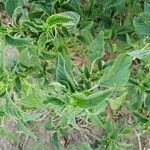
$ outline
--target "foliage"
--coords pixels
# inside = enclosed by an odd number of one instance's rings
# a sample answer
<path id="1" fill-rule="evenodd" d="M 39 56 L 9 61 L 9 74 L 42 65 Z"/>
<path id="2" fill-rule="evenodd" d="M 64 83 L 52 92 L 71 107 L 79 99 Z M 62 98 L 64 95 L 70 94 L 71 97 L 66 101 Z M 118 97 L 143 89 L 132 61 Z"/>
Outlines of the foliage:
<path id="1" fill-rule="evenodd" d="M 6 130 L 5 122 L 11 117 L 17 122 L 17 130 L 20 131 L 28 137 L 38 140 L 38 135 L 31 130 L 34 128 L 34 122 L 38 121 L 42 122 L 43 126 L 53 135 L 51 140 L 55 149 L 60 149 L 67 144 L 62 145 L 60 141 L 61 137 L 67 138 L 70 133 L 70 128 L 82 133 L 84 129 L 82 125 L 92 128 L 102 128 L 105 133 L 102 137 L 91 134 L 86 141 L 77 146 L 77 149 L 82 149 L 90 150 L 95 148 L 100 149 L 120 150 L 129 147 L 135 148 L 134 143 L 128 144 L 123 140 L 136 131 L 147 132 L 150 127 L 150 67 L 150 37 L 150 3 L 145 0 L 49 0 L 0 0 L 1 17 L 0 22 L 0 118 L 1 124 L 0 131 L 0 135 L 12 140 L 17 141 L 16 137 Z M 99 142 L 93 148 L 89 137 Z M 15 57 L 7 53 L 8 49 L 14 49 Z M 47 120 L 45 122 L 45 111 L 47 116 Z"/>

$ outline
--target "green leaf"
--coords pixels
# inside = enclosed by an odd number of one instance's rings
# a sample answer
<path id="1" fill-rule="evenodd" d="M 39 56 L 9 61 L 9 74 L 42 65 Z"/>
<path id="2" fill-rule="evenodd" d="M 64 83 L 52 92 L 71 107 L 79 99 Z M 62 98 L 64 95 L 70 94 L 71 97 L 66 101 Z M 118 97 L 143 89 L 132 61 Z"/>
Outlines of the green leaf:
<path id="1" fill-rule="evenodd" d="M 51 96 L 46 98 L 48 99 L 44 101 L 44 104 L 51 104 L 55 106 L 60 106 L 60 107 L 64 106 L 65 103 L 60 99 L 56 97 Z"/>
<path id="2" fill-rule="evenodd" d="M 72 125 L 74 129 L 80 130 L 79 126 L 77 124 L 76 119 L 76 115 L 79 113 L 78 110 L 73 108 L 74 109 L 70 109 L 69 108 L 67 117 L 68 121 L 68 126 L 69 124 Z"/>
<path id="3" fill-rule="evenodd" d="M 100 85 L 108 87 L 118 87 L 125 86 L 127 83 L 129 79 L 130 74 L 130 70 L 129 70 L 132 60 L 132 58 L 126 55 L 119 55 L 117 59 L 115 60 L 113 65 L 110 67 L 109 65 L 109 68 L 105 69 L 104 75 L 101 77 L 100 81 Z"/>
<path id="4" fill-rule="evenodd" d="M 93 42 L 92 42 L 90 46 L 88 46 L 88 51 L 90 59 L 91 62 L 97 59 L 97 58 L 101 58 L 104 54 L 104 33 L 102 30 L 97 36 Z"/>
<path id="5" fill-rule="evenodd" d="M 19 55 L 19 51 L 14 47 L 10 46 L 5 46 L 4 51 L 5 51 L 4 56 L 5 64 L 5 68 L 10 68 L 14 66 L 15 66 L 16 62 L 17 63 Z"/>
<path id="6" fill-rule="evenodd" d="M 6 95 L 6 114 L 20 120 L 23 118 L 23 113 L 21 109 L 13 102 L 8 93 Z"/>
<path id="7" fill-rule="evenodd" d="M 119 96 L 120 97 L 114 98 L 109 100 L 112 110 L 116 110 L 122 105 L 123 101 L 126 97 L 127 96 L 127 92 L 124 92 L 124 93 Z"/>
<path id="8" fill-rule="evenodd" d="M 48 36 L 47 38 L 47 34 L 48 33 L 44 32 L 39 36 L 38 42 L 38 46 L 40 50 L 41 49 L 40 51 L 44 49 L 45 45 L 47 42 Z"/>
<path id="9" fill-rule="evenodd" d="M 62 128 L 67 127 L 65 126 L 70 125 L 75 129 L 80 130 L 80 129 L 76 121 L 77 115 L 82 111 L 69 105 L 66 105 L 66 106 L 63 110 L 60 117 L 61 118 L 60 123 Z"/>
<path id="10" fill-rule="evenodd" d="M 150 55 L 150 50 L 136 50 L 126 53 L 134 58 L 132 59 L 138 58 L 139 59 L 143 59 L 144 56 L 146 56 Z"/>
<path id="11" fill-rule="evenodd" d="M 133 46 L 133 44 L 130 37 L 129 36 L 127 32 L 126 37 L 126 41 L 129 46 Z"/>
<path id="12" fill-rule="evenodd" d="M 81 15 L 82 15 L 81 2 L 80 0 L 70 0 L 70 5 L 69 5 L 72 9 L 73 7 L 73 11 L 74 10 L 80 14 Z"/>
<path id="13" fill-rule="evenodd" d="M 35 3 L 33 4 L 38 8 L 43 10 L 47 15 L 51 14 L 53 9 L 54 9 L 53 6 L 54 8 L 54 4 L 47 4 L 45 5 L 46 4 L 40 1 L 38 1 Z M 51 1 L 49 2 L 51 3 Z"/>
<path id="14" fill-rule="evenodd" d="M 23 122 L 33 121 L 41 117 L 42 115 L 42 113 L 37 113 L 33 114 L 29 113 L 24 113 L 23 116 Z"/>
<path id="15" fill-rule="evenodd" d="M 94 93 L 88 96 L 86 96 L 86 95 L 82 93 L 76 94 L 73 96 L 70 102 L 73 106 L 83 108 L 83 109 L 87 109 L 98 106 L 101 106 L 101 104 L 104 104 L 102 103 L 107 102 L 107 98 L 111 95 L 112 91 L 99 91 L 101 92 Z"/>
<path id="16" fill-rule="evenodd" d="M 57 55 L 55 52 L 51 52 L 51 53 L 48 51 L 43 51 L 42 50 L 41 55 L 40 57 L 44 60 L 49 60 L 47 61 L 55 59 Z"/>
<path id="17" fill-rule="evenodd" d="M 0 76 L 3 72 L 4 66 L 4 42 L 1 38 L 0 40 Z"/>
<path id="18" fill-rule="evenodd" d="M 46 22 L 48 28 L 51 28 L 56 26 L 59 25 L 65 26 L 68 30 L 68 31 L 73 32 L 75 32 L 77 24 L 79 23 L 80 17 L 77 13 L 70 11 L 66 11 L 68 12 L 64 12 L 57 14 L 55 14 L 49 17 L 48 18 Z"/>
<path id="19" fill-rule="evenodd" d="M 76 12 L 70 11 L 66 11 L 68 12 L 63 12 L 62 14 L 71 18 L 72 18 L 72 20 L 66 24 L 63 25 L 68 29 L 68 31 L 72 33 L 76 32 L 76 27 L 79 22 L 80 18 L 80 17 Z"/>
<path id="20" fill-rule="evenodd" d="M 68 11 L 61 13 L 62 15 L 70 17 L 72 20 L 65 25 L 77 25 L 79 23 L 80 17 L 76 12 L 71 11 Z"/>
<path id="21" fill-rule="evenodd" d="M 5 34 L 9 33 L 9 28 L 8 27 L 0 26 L 0 36 L 7 35 Z"/>
<path id="22" fill-rule="evenodd" d="M 68 120 L 69 124 L 71 124 L 73 128 L 79 130 L 79 128 L 76 122 L 76 116 L 74 115 L 70 116 L 69 117 L 69 122 Z"/>
<path id="23" fill-rule="evenodd" d="M 21 24 L 24 24 L 22 25 L 28 28 L 33 32 L 39 32 L 43 31 L 43 26 L 41 25 L 39 25 L 35 23 L 28 20 L 26 21 L 25 21 Z"/>
<path id="24" fill-rule="evenodd" d="M 68 87 L 69 86 L 71 91 L 74 91 L 75 86 L 72 78 L 69 73 L 67 69 L 69 64 L 66 63 L 66 61 L 61 53 L 58 54 L 56 69 L 56 80 L 62 84 Z"/>
<path id="25" fill-rule="evenodd" d="M 133 20 L 133 24 L 135 28 L 135 29 L 139 34 L 144 35 L 150 35 L 150 13 L 145 13 L 147 12 L 139 14 L 139 16 Z"/>
<path id="26" fill-rule="evenodd" d="M 92 150 L 92 149 L 88 143 L 85 143 L 79 146 L 79 150 Z"/>
<path id="27" fill-rule="evenodd" d="M 15 38 L 17 37 L 11 37 L 13 36 L 6 35 L 5 38 L 5 42 L 6 40 L 7 44 L 18 47 L 21 47 L 30 45 L 30 41 L 29 38 L 20 38 L 22 37 L 18 38 L 19 37 Z"/>
<path id="28" fill-rule="evenodd" d="M 8 103 L 6 106 L 6 111 L 7 115 L 11 116 L 17 119 L 22 119 L 23 117 L 22 111 L 21 111 L 19 107 L 18 107 L 12 103 Z"/>
<path id="29" fill-rule="evenodd" d="M 45 121 L 43 124 L 43 125 L 46 130 L 53 131 L 55 130 L 55 127 L 53 127 L 50 121 Z"/>
<path id="30" fill-rule="evenodd" d="M 19 142 L 20 138 L 19 140 L 18 137 L 11 133 L 6 129 L 2 128 L 0 128 L 0 137 L 4 138 L 2 137 L 4 137 L 9 140 L 17 142 Z"/>
<path id="31" fill-rule="evenodd" d="M 26 96 L 21 99 L 21 103 L 22 105 L 27 107 L 30 108 L 36 108 L 41 105 L 39 104 L 42 104 L 42 100 L 40 96 L 39 98 L 39 94 L 38 96 L 37 93 L 32 92 L 32 93 Z"/>
<path id="32" fill-rule="evenodd" d="M 38 58 L 38 56 L 36 50 L 32 48 L 33 49 L 29 48 L 26 48 L 22 50 L 20 54 L 19 61 L 21 64 L 27 67 L 32 67 L 39 66 L 40 62 Z"/>
<path id="33" fill-rule="evenodd" d="M 150 112 L 150 97 L 149 93 L 146 97 L 145 102 L 145 106 Z"/>
<path id="34" fill-rule="evenodd" d="M 91 41 L 93 41 L 93 37 L 91 33 L 89 33 L 91 32 L 86 29 L 82 29 L 81 33 L 79 33 L 81 34 L 77 36 L 79 37 L 77 37 L 80 42 L 84 44 L 89 46 L 90 44 L 91 46 Z"/>
<path id="35" fill-rule="evenodd" d="M 51 139 L 53 146 L 54 144 L 54 150 L 60 150 L 60 141 L 58 135 L 58 133 L 56 131 L 54 134 L 53 132 L 52 141 Z"/>
<path id="36" fill-rule="evenodd" d="M 103 3 L 105 4 L 104 7 L 105 10 L 110 9 L 110 8 L 118 5 L 124 0 L 107 0 Z"/>
<path id="37" fill-rule="evenodd" d="M 136 112 L 133 112 L 133 113 L 137 120 L 137 122 L 141 124 L 142 125 L 148 122 L 148 119 L 145 117 L 144 117 L 140 114 Z"/>
<path id="38" fill-rule="evenodd" d="M 150 13 L 150 3 L 149 3 L 145 1 L 144 4 L 144 12 L 146 12 Z"/>
<path id="39" fill-rule="evenodd" d="M 20 0 L 6 0 L 5 4 L 5 8 L 9 16 L 12 17 L 13 14 L 15 9 L 19 6 Z"/>
<path id="40" fill-rule="evenodd" d="M 143 94 L 141 93 L 136 89 L 132 87 L 131 86 L 128 90 L 128 97 L 127 95 L 128 103 L 127 101 L 126 106 L 127 110 L 132 111 L 136 111 L 140 109 L 141 107 L 142 109 L 143 99 Z"/>
<path id="41" fill-rule="evenodd" d="M 18 130 L 22 132 L 26 135 L 30 137 L 34 138 L 34 140 L 37 140 L 37 136 L 29 129 L 23 124 L 24 123 L 20 121 L 18 124 L 17 129 L 18 127 Z"/>
<path id="42" fill-rule="evenodd" d="M 118 6 L 117 7 L 118 10 L 121 15 L 123 15 L 125 13 L 126 9 L 126 1 L 125 0 L 121 0 Z"/>
<path id="43" fill-rule="evenodd" d="M 90 119 L 93 125 L 98 128 L 103 125 L 102 124 L 102 123 L 100 119 L 97 115 L 94 115 L 90 116 Z"/>
<path id="44" fill-rule="evenodd" d="M 47 23 L 47 27 L 50 28 L 51 28 L 57 25 L 64 25 L 72 21 L 72 18 L 69 16 L 63 15 L 65 14 L 59 13 L 61 14 L 55 14 L 49 17 L 48 18 L 46 22 Z"/>

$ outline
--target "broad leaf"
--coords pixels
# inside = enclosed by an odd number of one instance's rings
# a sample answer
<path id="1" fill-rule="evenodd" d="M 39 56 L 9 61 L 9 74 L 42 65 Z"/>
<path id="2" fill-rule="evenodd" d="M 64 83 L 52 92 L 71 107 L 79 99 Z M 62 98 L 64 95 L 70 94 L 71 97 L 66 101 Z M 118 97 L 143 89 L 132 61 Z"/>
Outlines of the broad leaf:
<path id="1" fill-rule="evenodd" d="M 129 70 L 132 60 L 132 58 L 126 55 L 120 55 L 114 62 L 114 64 L 110 67 L 106 69 L 105 70 L 104 74 L 101 78 L 100 80 L 100 84 L 101 86 L 112 87 L 118 87 L 125 86 L 129 79 L 130 74 L 130 70 Z"/>
<path id="2" fill-rule="evenodd" d="M 51 16 L 49 16 L 46 22 L 49 28 L 51 28 L 57 25 L 67 25 L 76 23 L 75 19 L 76 19 L 74 15 L 76 13 L 72 12 L 68 13 L 69 12 L 62 12 L 64 13 L 55 14 Z"/>
<path id="3" fill-rule="evenodd" d="M 68 5 L 74 9 L 72 10 L 74 10 L 80 14 L 81 15 L 82 15 L 81 2 L 80 0 L 70 0 L 70 5 Z"/>
<path id="4" fill-rule="evenodd" d="M 68 29 L 68 31 L 72 33 L 76 32 L 76 27 L 79 22 L 80 18 L 80 17 L 76 12 L 68 11 L 67 12 L 63 12 L 62 14 L 71 18 L 72 20 L 66 24 L 63 25 Z"/>
<path id="5" fill-rule="evenodd" d="M 30 45 L 30 41 L 29 38 L 20 38 L 22 37 L 18 38 L 14 37 L 7 35 L 6 34 L 5 39 L 7 43 L 7 44 L 18 47 L 22 47 L 25 46 Z"/>
<path id="6" fill-rule="evenodd" d="M 76 30 L 76 26 L 78 23 L 80 19 L 80 17 L 77 13 L 70 11 L 66 12 L 64 12 L 57 14 L 53 15 L 49 17 L 48 18 L 46 22 L 48 28 L 51 28 L 56 26 L 59 25 L 65 26 L 70 32 L 74 32 Z"/>
<path id="7" fill-rule="evenodd" d="M 25 21 L 21 24 L 24 24 L 22 25 L 28 28 L 33 32 L 41 32 L 43 29 L 42 30 L 43 26 L 42 25 L 38 25 L 35 23 L 28 20 L 29 21 Z"/>
<path id="8" fill-rule="evenodd" d="M 150 13 L 141 13 L 141 15 L 140 13 L 138 17 L 134 19 L 133 24 L 135 28 L 135 29 L 139 34 L 144 35 L 150 35 Z"/>
<path id="9" fill-rule="evenodd" d="M 56 14 L 51 16 L 46 20 L 48 21 L 46 21 L 49 28 L 51 28 L 57 25 L 62 25 L 71 21 L 72 20 L 71 17 L 66 16 L 58 14 Z"/>
<path id="10" fill-rule="evenodd" d="M 62 15 L 67 16 L 71 18 L 72 20 L 65 25 L 77 25 L 79 23 L 80 17 L 76 12 L 71 11 L 67 11 L 60 14 L 64 14 Z"/>
<path id="11" fill-rule="evenodd" d="M 32 67 L 39 66 L 40 62 L 38 58 L 37 53 L 35 49 L 26 48 L 22 50 L 20 54 L 19 62 L 23 65 L 27 67 Z"/>
<path id="12" fill-rule="evenodd" d="M 6 10 L 9 16 L 12 17 L 13 14 L 15 9 L 19 6 L 20 0 L 6 0 L 5 5 Z"/>

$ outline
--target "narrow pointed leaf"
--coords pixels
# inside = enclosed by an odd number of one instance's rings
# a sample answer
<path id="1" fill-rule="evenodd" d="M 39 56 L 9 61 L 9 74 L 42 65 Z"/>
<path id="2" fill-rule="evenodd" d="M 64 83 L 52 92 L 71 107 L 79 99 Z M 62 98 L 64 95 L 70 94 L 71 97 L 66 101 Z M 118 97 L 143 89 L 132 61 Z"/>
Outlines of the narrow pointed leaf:
<path id="1" fill-rule="evenodd" d="M 136 58 L 141 59 L 145 56 L 150 55 L 150 50 L 136 50 L 126 53 L 134 58 L 132 59 L 134 59 Z"/>
<path id="2" fill-rule="evenodd" d="M 18 130 L 21 131 L 26 135 L 35 139 L 36 140 L 37 140 L 37 136 L 29 129 L 23 124 L 24 123 L 20 121 L 18 125 Z"/>
<path id="3" fill-rule="evenodd" d="M 67 69 L 68 67 L 66 66 L 70 64 L 67 64 L 61 53 L 58 54 L 56 69 L 56 80 L 62 84 L 66 86 L 68 85 L 72 91 L 73 89 L 74 91 L 74 83 L 71 76 L 70 75 Z"/>
<path id="4" fill-rule="evenodd" d="M 97 36 L 93 42 L 92 42 L 90 46 L 89 44 L 88 51 L 90 59 L 91 62 L 98 58 L 101 58 L 104 54 L 104 33 L 102 30 Z"/>
<path id="5" fill-rule="evenodd" d="M 87 109 L 98 106 L 99 104 L 99 106 L 105 102 L 107 102 L 107 99 L 111 94 L 113 92 L 109 91 L 99 91 L 101 92 L 94 93 L 88 96 L 85 96 L 85 95 L 81 93 L 81 94 L 74 95 L 73 97 L 73 101 L 71 103 L 75 104 L 75 106 L 85 109 Z"/>

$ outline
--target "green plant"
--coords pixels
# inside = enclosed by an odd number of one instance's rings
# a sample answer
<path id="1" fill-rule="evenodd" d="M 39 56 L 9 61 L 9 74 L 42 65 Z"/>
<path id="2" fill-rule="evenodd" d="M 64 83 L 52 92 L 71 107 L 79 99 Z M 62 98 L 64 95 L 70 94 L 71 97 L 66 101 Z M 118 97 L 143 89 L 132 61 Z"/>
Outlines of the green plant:
<path id="1" fill-rule="evenodd" d="M 148 132 L 150 125 L 149 115 L 150 105 L 149 93 L 150 91 L 150 73 L 149 69 L 150 41 L 150 5 L 148 1 L 126 0 L 86 0 L 88 1 L 80 0 L 29 0 L 25 1 L 15 0 L 0 0 L 1 13 L 0 32 L 0 116 L 1 124 L 0 135 L 19 142 L 16 137 L 7 131 L 5 125 L 5 121 L 9 118 L 13 118 L 17 123 L 17 129 L 23 133 L 28 137 L 38 140 L 38 136 L 32 130 L 37 120 L 41 122 L 46 129 L 53 134 L 52 138 L 52 142 L 55 149 L 62 149 L 60 141 L 61 136 L 65 142 L 64 147 L 67 143 L 67 138 L 73 128 L 83 133 L 84 128 L 102 128 L 105 132 L 103 137 L 96 136 L 92 133 L 86 133 L 90 144 L 91 138 L 98 141 L 97 149 L 126 149 L 126 147 L 136 148 L 132 145 L 125 143 L 127 136 L 135 132 L 133 131 Z M 92 149 L 92 147 L 83 144 L 77 149 Z M 15 55 L 10 55 L 12 50 Z"/>

